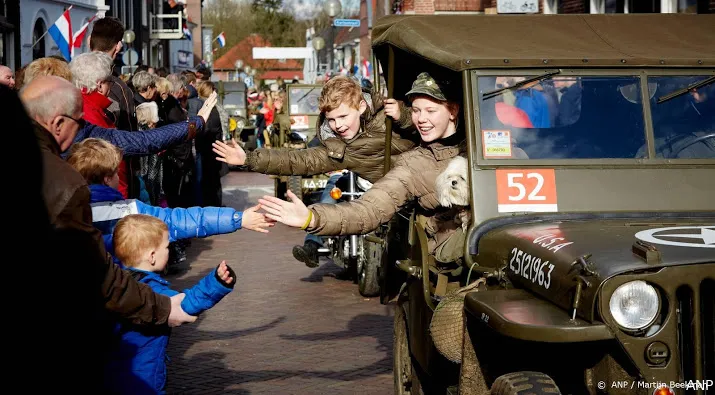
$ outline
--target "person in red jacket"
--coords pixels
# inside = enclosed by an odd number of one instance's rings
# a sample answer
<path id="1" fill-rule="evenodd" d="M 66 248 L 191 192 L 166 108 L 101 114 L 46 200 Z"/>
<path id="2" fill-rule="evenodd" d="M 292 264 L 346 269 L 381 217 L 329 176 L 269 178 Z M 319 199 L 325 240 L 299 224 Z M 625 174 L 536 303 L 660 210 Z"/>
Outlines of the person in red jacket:
<path id="1" fill-rule="evenodd" d="M 108 54 L 101 52 L 91 52 L 78 55 L 70 63 L 70 68 L 74 84 L 81 90 L 83 99 L 83 119 L 98 126 L 108 128 L 116 128 L 114 116 L 107 110 L 112 102 L 108 97 L 111 86 L 112 59 Z M 120 181 L 118 189 L 125 199 L 129 198 L 128 194 L 130 173 L 128 175 L 126 160 L 124 159 L 120 162 L 119 175 Z"/>

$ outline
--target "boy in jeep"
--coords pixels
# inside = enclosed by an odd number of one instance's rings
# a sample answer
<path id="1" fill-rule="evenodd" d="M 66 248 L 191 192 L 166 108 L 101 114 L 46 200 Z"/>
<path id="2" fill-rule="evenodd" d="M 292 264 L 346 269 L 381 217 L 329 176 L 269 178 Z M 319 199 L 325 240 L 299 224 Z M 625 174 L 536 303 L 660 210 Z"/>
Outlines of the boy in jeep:
<path id="1" fill-rule="evenodd" d="M 382 177 L 385 151 L 385 120 L 386 108 L 380 93 L 374 90 L 363 89 L 358 81 L 346 76 L 335 76 L 324 85 L 319 102 L 320 114 L 317 125 L 319 145 L 311 148 L 298 150 L 274 150 L 258 149 L 246 154 L 240 146 L 233 140 L 230 145 L 219 141 L 214 143 L 214 151 L 218 155 L 216 159 L 237 166 L 246 165 L 250 171 L 274 175 L 297 175 L 308 176 L 346 169 L 371 182 L 375 182 Z M 296 246 L 293 250 L 294 257 L 310 267 L 318 267 L 318 257 L 319 237 L 307 237 L 303 246 Z M 408 139 L 393 131 L 391 147 L 392 158 L 413 148 L 416 140 Z M 389 112 L 400 128 L 405 129 L 411 127 L 410 110 L 403 106 L 399 106 L 401 117 L 395 117 L 397 110 Z M 397 105 L 391 101 L 392 109 Z"/>

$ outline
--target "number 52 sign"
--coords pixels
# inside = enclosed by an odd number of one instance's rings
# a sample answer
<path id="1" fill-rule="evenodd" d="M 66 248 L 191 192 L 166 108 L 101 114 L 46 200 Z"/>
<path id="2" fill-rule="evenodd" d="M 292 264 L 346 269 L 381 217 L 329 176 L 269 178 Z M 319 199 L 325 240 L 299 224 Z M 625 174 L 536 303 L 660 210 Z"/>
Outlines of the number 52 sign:
<path id="1" fill-rule="evenodd" d="M 496 169 L 498 212 L 558 212 L 555 175 L 554 169 Z"/>

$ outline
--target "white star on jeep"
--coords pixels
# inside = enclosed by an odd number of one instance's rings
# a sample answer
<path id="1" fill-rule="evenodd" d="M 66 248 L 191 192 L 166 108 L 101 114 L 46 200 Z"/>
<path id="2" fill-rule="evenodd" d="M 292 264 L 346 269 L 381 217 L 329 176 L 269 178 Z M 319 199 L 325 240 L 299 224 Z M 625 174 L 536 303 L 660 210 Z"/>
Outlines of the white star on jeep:
<path id="1" fill-rule="evenodd" d="M 695 234 L 662 234 L 657 237 L 674 237 L 679 238 L 698 239 L 702 240 L 705 245 L 715 244 L 715 230 L 702 227 L 699 235 Z"/>

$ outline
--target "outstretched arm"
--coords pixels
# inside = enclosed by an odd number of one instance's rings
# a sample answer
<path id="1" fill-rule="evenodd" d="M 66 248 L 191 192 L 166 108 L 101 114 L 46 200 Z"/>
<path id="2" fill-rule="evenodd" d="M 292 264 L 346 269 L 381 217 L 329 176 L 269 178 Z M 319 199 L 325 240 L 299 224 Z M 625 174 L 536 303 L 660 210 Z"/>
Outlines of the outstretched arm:
<path id="1" fill-rule="evenodd" d="M 120 148 L 125 156 L 142 155 L 157 153 L 174 145 L 194 138 L 197 131 L 201 129 L 216 103 L 216 93 L 214 92 L 204 103 L 197 116 L 189 118 L 188 122 L 180 122 L 168 125 L 148 131 L 138 131 L 132 132 L 115 129 L 104 128 L 88 123 L 76 136 L 74 142 L 78 142 L 91 137 L 106 140 Z"/>
<path id="2" fill-rule="evenodd" d="M 279 150 L 257 149 L 247 154 L 233 139 L 230 144 L 217 141 L 213 143 L 213 150 L 217 155 L 217 160 L 236 166 L 247 165 L 251 171 L 274 175 L 298 175 L 309 176 L 344 169 L 345 165 L 342 161 L 331 157 L 325 145 L 297 150 Z"/>
<path id="3" fill-rule="evenodd" d="M 183 291 L 186 295 L 181 304 L 184 311 L 191 315 L 197 315 L 209 309 L 217 304 L 220 300 L 231 292 L 235 286 L 236 278 L 235 272 L 223 260 L 220 265 L 205 277 L 196 285 Z"/>
<path id="4" fill-rule="evenodd" d="M 415 197 L 415 193 L 412 189 L 413 177 L 409 169 L 405 165 L 397 166 L 377 182 L 359 199 L 349 202 L 344 202 L 337 204 L 317 204 L 307 207 L 292 192 L 288 192 L 290 202 L 270 196 L 265 196 L 258 201 L 264 208 L 268 217 L 292 227 L 296 227 L 318 235 L 342 235 L 365 234 L 375 230 L 380 224 L 388 222 L 397 211 L 407 202 Z"/>
<path id="5" fill-rule="evenodd" d="M 169 236 L 172 241 L 180 239 L 199 237 L 200 238 L 220 234 L 231 233 L 243 227 L 262 233 L 269 232 L 266 228 L 274 226 L 274 221 L 265 218 L 264 214 L 255 212 L 260 208 L 259 204 L 240 213 L 232 208 L 222 207 L 163 208 L 147 205 L 141 202 L 136 201 L 139 212 L 159 218 L 166 223 L 169 228 Z"/>
<path id="6" fill-rule="evenodd" d="M 73 142 L 78 142 L 88 138 L 98 138 L 108 141 L 122 150 L 123 154 L 127 156 L 138 155 L 145 155 L 159 152 L 176 144 L 194 138 L 197 130 L 203 127 L 205 121 L 200 117 L 191 117 L 188 122 L 181 122 L 168 125 L 148 131 L 138 131 L 132 132 L 115 129 L 104 128 L 88 123 L 78 134 Z"/>

